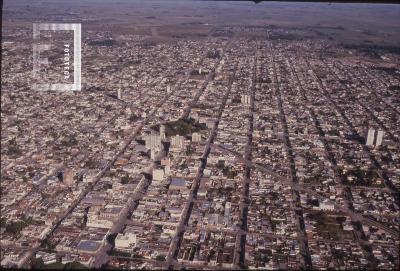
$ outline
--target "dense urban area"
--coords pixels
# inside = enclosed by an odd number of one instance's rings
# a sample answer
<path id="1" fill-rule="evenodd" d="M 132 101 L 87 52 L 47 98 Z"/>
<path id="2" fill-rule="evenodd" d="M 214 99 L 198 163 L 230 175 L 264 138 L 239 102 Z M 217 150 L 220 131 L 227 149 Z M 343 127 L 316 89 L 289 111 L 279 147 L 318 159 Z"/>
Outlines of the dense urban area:
<path id="1" fill-rule="evenodd" d="M 378 51 L 339 45 L 326 38 L 308 38 L 304 30 L 265 26 L 216 26 L 207 36 L 167 43 L 148 43 L 142 35 L 120 34 L 117 39 L 107 31 L 82 30 L 82 91 L 38 91 L 31 87 L 43 79 L 32 76 L 32 29 L 3 30 L 2 52 L 1 139 L 1 268 L 41 268 L 196 269 L 372 269 L 395 270 L 399 268 L 400 110 L 400 89 L 399 54 L 395 51 Z M 52 59 L 63 58 L 56 50 Z"/>

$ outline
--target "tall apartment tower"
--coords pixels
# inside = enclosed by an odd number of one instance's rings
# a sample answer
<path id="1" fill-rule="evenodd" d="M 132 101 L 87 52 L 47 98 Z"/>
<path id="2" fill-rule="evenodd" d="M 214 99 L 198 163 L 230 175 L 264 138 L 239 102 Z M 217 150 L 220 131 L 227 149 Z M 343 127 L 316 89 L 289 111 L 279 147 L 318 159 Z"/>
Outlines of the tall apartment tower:
<path id="1" fill-rule="evenodd" d="M 63 176 L 63 181 L 66 185 L 70 186 L 74 184 L 74 182 L 75 182 L 73 178 L 74 176 L 74 171 L 72 169 L 68 168 L 65 171 L 64 169 Z"/>
<path id="2" fill-rule="evenodd" d="M 250 103 L 250 96 L 248 95 L 241 95 L 241 102 L 244 104 L 249 105 Z"/>
<path id="3" fill-rule="evenodd" d="M 117 91 L 117 98 L 121 100 L 122 100 L 122 91 L 123 90 L 119 89 Z"/>
<path id="4" fill-rule="evenodd" d="M 372 146 L 374 143 L 375 133 L 375 129 L 370 128 L 368 131 L 366 145 L 368 146 Z"/>
<path id="5" fill-rule="evenodd" d="M 151 149 L 156 149 L 160 150 L 161 148 L 161 137 L 159 135 L 155 134 L 149 134 L 151 135 L 147 135 L 145 139 L 145 144 L 146 148 Z"/>
<path id="6" fill-rule="evenodd" d="M 160 125 L 160 134 L 161 140 L 165 140 L 166 137 L 165 132 L 165 126 L 164 125 Z"/>
<path id="7" fill-rule="evenodd" d="M 157 155 L 156 150 L 155 148 L 154 148 L 150 148 L 150 159 L 155 160 L 156 158 L 156 153 Z"/>
<path id="8" fill-rule="evenodd" d="M 179 135 L 174 136 L 176 137 L 172 137 L 171 143 L 171 147 L 175 149 L 183 149 L 184 147 L 184 137 Z"/>
<path id="9" fill-rule="evenodd" d="M 200 134 L 198 133 L 193 133 L 192 136 L 192 142 L 201 142 L 202 138 Z"/>
<path id="10" fill-rule="evenodd" d="M 384 131 L 380 130 L 376 131 L 376 130 L 371 128 L 368 130 L 367 137 L 366 146 L 374 146 L 375 144 L 375 147 L 381 146 L 383 141 Z"/>
<path id="11" fill-rule="evenodd" d="M 171 172 L 171 169 L 169 165 L 167 165 L 166 167 L 165 165 L 164 172 L 165 176 L 170 176 Z"/>
<path id="12" fill-rule="evenodd" d="M 377 147 L 381 145 L 382 145 L 383 138 L 384 134 L 384 131 L 380 130 L 379 130 L 377 134 L 377 136 L 375 146 Z"/>

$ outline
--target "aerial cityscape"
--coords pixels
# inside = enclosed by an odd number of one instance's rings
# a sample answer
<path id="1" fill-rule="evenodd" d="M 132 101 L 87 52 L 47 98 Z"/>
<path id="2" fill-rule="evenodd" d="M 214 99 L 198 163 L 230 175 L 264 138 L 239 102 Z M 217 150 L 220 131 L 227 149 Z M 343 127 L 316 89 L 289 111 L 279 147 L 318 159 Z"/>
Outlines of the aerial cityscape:
<path id="1" fill-rule="evenodd" d="M 7 0 L 3 3 L 1 89 L 1 268 L 48 269 L 173 269 L 212 270 L 216 269 L 311 270 L 399 270 L 400 266 L 400 5 L 359 4 L 216 2 L 188 0 L 108 1 Z M 72 83 L 76 74 L 74 36 L 60 31 L 43 31 L 40 38 L 55 45 L 44 54 L 52 65 L 33 72 L 35 48 L 34 28 L 36 23 L 79 23 L 81 27 L 81 91 L 38 91 L 37 84 L 53 82 Z"/>

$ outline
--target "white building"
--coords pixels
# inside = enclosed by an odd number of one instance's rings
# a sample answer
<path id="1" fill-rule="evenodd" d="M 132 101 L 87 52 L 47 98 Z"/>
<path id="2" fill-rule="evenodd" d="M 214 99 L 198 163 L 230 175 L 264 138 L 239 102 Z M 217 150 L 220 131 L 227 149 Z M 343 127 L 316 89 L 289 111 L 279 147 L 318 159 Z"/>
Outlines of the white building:
<path id="1" fill-rule="evenodd" d="M 40 251 L 38 252 L 37 252 L 35 257 L 38 259 L 38 258 L 42 258 L 43 261 L 45 265 L 55 263 L 57 260 L 57 255 L 52 253 L 48 253 Z"/>
<path id="2" fill-rule="evenodd" d="M 132 233 L 126 233 L 124 234 L 118 234 L 115 240 L 115 249 L 119 250 L 124 251 L 130 252 L 136 246 L 137 242 L 136 234 Z"/>
<path id="3" fill-rule="evenodd" d="M 224 212 L 224 222 L 227 224 L 229 224 L 230 220 L 231 204 L 231 202 L 226 202 Z"/>
<path id="4" fill-rule="evenodd" d="M 122 91 L 123 90 L 119 89 L 117 91 L 117 98 L 121 100 L 122 100 Z"/>
<path id="5" fill-rule="evenodd" d="M 320 205 L 320 209 L 323 210 L 333 211 L 335 208 L 334 204 L 332 202 L 324 201 L 326 202 L 321 202 Z"/>
<path id="6" fill-rule="evenodd" d="M 375 129 L 370 128 L 368 131 L 366 145 L 368 146 L 372 146 L 374 143 L 375 133 Z"/>
<path id="7" fill-rule="evenodd" d="M 383 138 L 384 134 L 384 131 L 380 130 L 377 132 L 377 136 L 375 146 L 377 147 L 381 145 L 382 145 Z"/>
<path id="8" fill-rule="evenodd" d="M 150 134 L 145 137 L 145 145 L 147 149 L 161 149 L 161 139 L 160 135 L 154 134 Z"/>
<path id="9" fill-rule="evenodd" d="M 250 96 L 248 95 L 241 95 L 241 102 L 246 105 L 249 105 L 250 103 Z"/>
<path id="10" fill-rule="evenodd" d="M 385 132 L 381 130 L 375 131 L 377 130 L 371 128 L 368 130 L 366 144 L 367 146 L 371 146 L 375 145 L 377 147 L 381 145 L 382 145 L 384 133 Z"/>
<path id="11" fill-rule="evenodd" d="M 202 138 L 202 136 L 198 133 L 193 133 L 192 136 L 192 142 L 201 142 Z"/>
<path id="12" fill-rule="evenodd" d="M 161 140 L 165 140 L 166 137 L 165 132 L 165 126 L 164 125 L 160 125 L 160 134 Z"/>
<path id="13" fill-rule="evenodd" d="M 152 172 L 153 178 L 153 180 L 158 181 L 162 181 L 164 178 L 164 170 L 162 169 L 153 169 L 153 174 Z"/>
<path id="14" fill-rule="evenodd" d="M 171 147 L 174 149 L 178 149 L 180 150 L 184 148 L 184 137 L 179 135 L 175 135 L 177 136 L 172 137 L 171 142 Z"/>
<path id="15" fill-rule="evenodd" d="M 88 218 L 87 223 L 87 227 L 102 228 L 107 229 L 111 229 L 113 225 L 113 222 L 109 220 L 105 219 L 101 219 L 98 215 L 89 215 Z"/>
<path id="16" fill-rule="evenodd" d="M 66 185 L 70 186 L 74 185 L 75 182 L 74 177 L 74 171 L 72 169 L 68 168 L 65 171 L 64 169 L 63 176 L 63 181 Z"/>
<path id="17" fill-rule="evenodd" d="M 171 172 L 171 169 L 169 165 L 167 165 L 166 167 L 165 165 L 164 174 L 166 176 L 170 176 Z"/>

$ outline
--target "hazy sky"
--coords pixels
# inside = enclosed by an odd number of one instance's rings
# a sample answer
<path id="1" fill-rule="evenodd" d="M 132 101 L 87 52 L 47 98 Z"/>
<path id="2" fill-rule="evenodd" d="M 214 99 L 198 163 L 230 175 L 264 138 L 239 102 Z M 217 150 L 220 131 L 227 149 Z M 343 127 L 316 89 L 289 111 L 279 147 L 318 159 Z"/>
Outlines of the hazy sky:
<path id="1" fill-rule="evenodd" d="M 101 19 L 119 19 L 121 15 L 129 14 L 133 18 L 143 16 L 155 16 L 154 24 L 163 24 L 167 19 L 183 17 L 188 18 L 192 16 L 194 19 L 209 23 L 244 24 L 262 24 L 271 23 L 284 26 L 307 26 L 319 25 L 336 27 L 342 26 L 360 30 L 391 31 L 399 31 L 400 19 L 400 5 L 372 4 L 302 3 L 278 2 L 264 2 L 256 4 L 250 1 L 210 1 L 188 0 L 34 0 L 5 0 L 3 8 L 3 21 L 11 17 L 21 19 L 34 20 L 42 15 L 45 19 L 47 15 L 61 15 L 66 12 L 75 12 Z"/>

